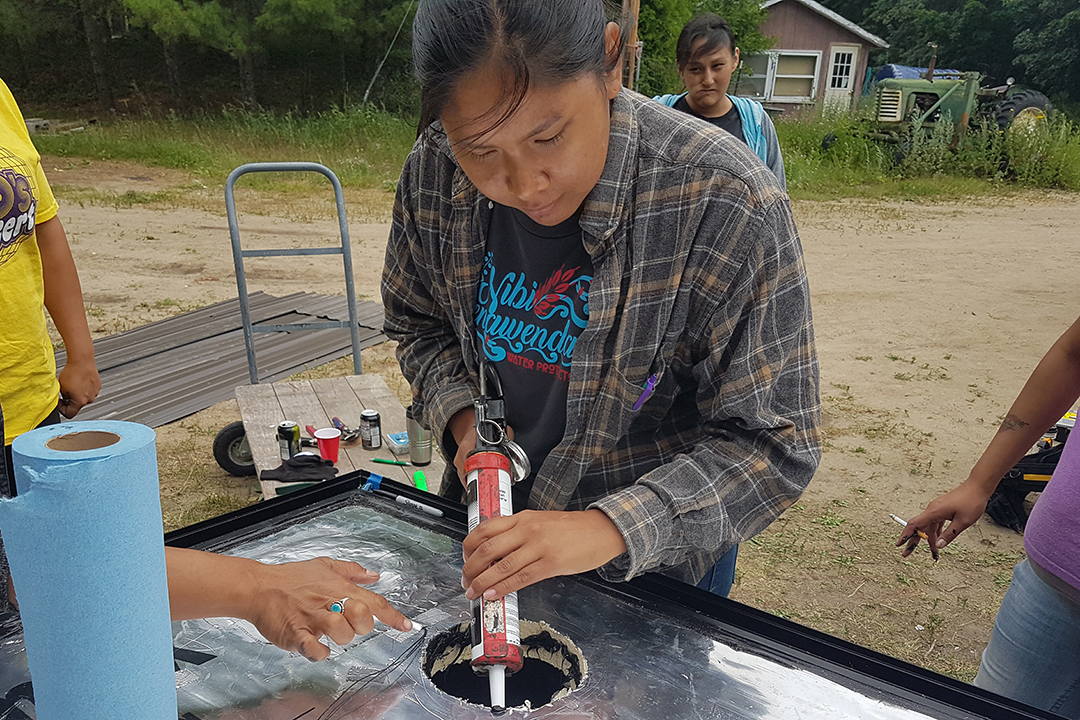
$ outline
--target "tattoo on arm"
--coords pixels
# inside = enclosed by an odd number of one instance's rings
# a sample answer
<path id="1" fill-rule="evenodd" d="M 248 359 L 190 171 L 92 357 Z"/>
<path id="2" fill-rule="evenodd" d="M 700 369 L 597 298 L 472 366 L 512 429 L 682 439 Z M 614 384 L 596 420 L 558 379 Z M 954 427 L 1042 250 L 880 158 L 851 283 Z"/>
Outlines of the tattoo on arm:
<path id="1" fill-rule="evenodd" d="M 1023 420 L 1014 414 L 1010 413 L 1006 417 L 1002 422 L 998 431 L 1015 430 L 1021 429 L 1030 425 L 1030 423 Z"/>

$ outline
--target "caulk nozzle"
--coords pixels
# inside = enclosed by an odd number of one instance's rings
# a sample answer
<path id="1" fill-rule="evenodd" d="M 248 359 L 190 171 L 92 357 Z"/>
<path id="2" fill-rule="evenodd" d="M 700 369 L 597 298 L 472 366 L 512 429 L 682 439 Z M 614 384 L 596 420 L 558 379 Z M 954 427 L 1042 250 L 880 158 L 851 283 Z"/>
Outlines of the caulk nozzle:
<path id="1" fill-rule="evenodd" d="M 500 715 L 505 711 L 505 665 L 489 665 L 488 672 L 490 697 L 493 714 Z"/>

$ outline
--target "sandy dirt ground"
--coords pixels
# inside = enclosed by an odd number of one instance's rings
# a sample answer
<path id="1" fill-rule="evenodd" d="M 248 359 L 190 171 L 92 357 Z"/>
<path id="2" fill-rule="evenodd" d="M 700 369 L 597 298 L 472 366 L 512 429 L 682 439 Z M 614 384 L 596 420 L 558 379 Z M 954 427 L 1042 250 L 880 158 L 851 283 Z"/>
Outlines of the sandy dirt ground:
<path id="1" fill-rule="evenodd" d="M 1040 357 L 1079 313 L 1073 290 L 1080 261 L 1080 203 L 1071 195 L 1026 193 L 964 202 L 798 202 L 795 206 L 811 282 L 821 374 L 826 444 L 822 465 L 804 498 L 765 533 L 742 546 L 733 598 L 844 638 L 963 679 L 971 679 L 1014 564 L 1022 557 L 1022 537 L 984 519 L 953 544 L 935 565 L 924 550 L 903 561 L 891 547 L 899 531 L 887 513 L 908 517 L 964 478 Z M 206 189 L 183 173 L 120 163 L 82 163 L 46 158 L 81 274 L 92 330 L 100 336 L 236 295 L 221 189 Z M 158 431 L 166 527 L 179 526 L 258 499 L 254 482 L 225 476 L 210 459 L 210 444 L 218 428 L 239 416 L 234 403 L 225 403 Z M 253 191 L 239 194 L 245 247 L 336 243 L 337 231 L 327 200 L 319 195 L 285 198 Z M 349 198 L 358 296 L 377 300 L 390 199 L 385 193 L 371 192 Z M 251 291 L 343 293 L 339 261 L 317 258 L 249 262 L 248 280 Z M 405 397 L 390 346 L 364 352 L 365 367 L 383 375 Z M 344 362 L 314 372 L 346 374 L 351 366 Z"/>

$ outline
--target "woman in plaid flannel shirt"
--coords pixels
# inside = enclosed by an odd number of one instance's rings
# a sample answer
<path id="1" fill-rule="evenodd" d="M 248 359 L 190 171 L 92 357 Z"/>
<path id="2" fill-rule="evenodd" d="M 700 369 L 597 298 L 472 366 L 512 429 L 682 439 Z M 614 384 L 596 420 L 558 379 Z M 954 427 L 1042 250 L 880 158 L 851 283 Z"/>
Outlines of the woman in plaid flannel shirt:
<path id="1" fill-rule="evenodd" d="M 551 377 L 519 397 L 559 400 L 553 404 L 512 399 L 518 385 L 503 378 L 510 426 L 527 426 L 538 413 L 563 420 L 540 457 L 533 455 L 526 510 L 482 524 L 465 539 L 462 583 L 468 597 L 498 597 L 547 578 L 597 569 L 606 579 L 623 580 L 650 570 L 696 584 L 730 548 L 766 527 L 801 494 L 820 461 L 820 400 L 808 288 L 800 244 L 786 195 L 765 165 L 733 137 L 620 87 L 618 24 L 608 23 L 602 0 L 421 0 L 414 24 L 414 65 L 423 93 L 421 129 L 398 186 L 382 286 L 387 335 L 398 342 L 398 358 L 422 422 L 435 433 L 452 465 L 441 491 L 459 497 L 464 457 L 474 445 L 472 401 L 477 394 L 480 355 Z M 536 324 L 560 307 L 588 318 L 560 335 Z M 558 268 L 548 280 L 516 265 Z M 549 434 L 550 422 L 534 430 Z"/>

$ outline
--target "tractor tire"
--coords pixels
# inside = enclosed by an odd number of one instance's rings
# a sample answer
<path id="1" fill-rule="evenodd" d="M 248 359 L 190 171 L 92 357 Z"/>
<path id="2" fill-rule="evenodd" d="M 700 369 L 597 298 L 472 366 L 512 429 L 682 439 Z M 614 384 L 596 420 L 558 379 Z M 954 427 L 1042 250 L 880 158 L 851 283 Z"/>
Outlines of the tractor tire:
<path id="1" fill-rule="evenodd" d="M 994 118 L 1001 131 L 1006 131 L 1018 117 L 1030 115 L 1040 119 L 1044 119 L 1052 114 L 1053 106 L 1049 99 L 1043 94 L 1034 90 L 1022 90 L 1015 93 L 1001 102 L 994 111 Z"/>
<path id="2" fill-rule="evenodd" d="M 227 425 L 218 432 L 213 444 L 213 454 L 216 461 L 222 469 L 232 475 L 240 477 L 256 475 L 256 468 L 246 436 L 242 420 Z"/>

